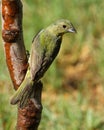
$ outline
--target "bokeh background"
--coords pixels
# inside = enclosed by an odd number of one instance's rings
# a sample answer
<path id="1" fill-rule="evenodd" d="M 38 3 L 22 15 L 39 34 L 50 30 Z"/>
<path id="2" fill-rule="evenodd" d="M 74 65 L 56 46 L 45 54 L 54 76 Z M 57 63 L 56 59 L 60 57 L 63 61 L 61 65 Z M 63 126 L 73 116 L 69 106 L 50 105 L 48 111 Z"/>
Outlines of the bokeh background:
<path id="1" fill-rule="evenodd" d="M 41 29 L 46 27 L 50 24 L 58 19 L 63 19 L 61 18 L 69 19 L 73 24 L 77 30 L 77 34 L 68 34 L 64 36 L 63 41 L 59 55 L 45 75 L 43 79 L 44 86 L 43 91 L 42 98 L 43 110 L 41 122 L 38 130 L 104 130 L 104 84 L 103 86 L 104 78 L 104 0 L 62 0 L 64 1 L 56 0 L 23 0 L 23 23 L 24 37 L 26 48 L 30 50 L 32 40 L 35 34 Z M 0 92 L 0 130 L 12 130 L 15 128 L 16 120 L 16 113 L 17 111 L 16 106 L 10 106 L 10 99 L 14 92 L 13 88 L 5 61 L 3 46 L 1 36 L 0 38 Z M 1 20 L 0 22 L 0 29 L 1 27 Z"/>

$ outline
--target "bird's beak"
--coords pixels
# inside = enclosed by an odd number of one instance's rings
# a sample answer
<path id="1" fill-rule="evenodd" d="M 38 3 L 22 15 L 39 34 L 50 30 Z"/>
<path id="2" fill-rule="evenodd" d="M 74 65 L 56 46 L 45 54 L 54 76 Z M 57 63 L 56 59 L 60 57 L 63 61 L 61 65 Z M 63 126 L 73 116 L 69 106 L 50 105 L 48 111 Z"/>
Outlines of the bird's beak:
<path id="1" fill-rule="evenodd" d="M 67 31 L 73 33 L 77 33 L 77 32 L 74 26 L 71 24 L 71 28 Z"/>

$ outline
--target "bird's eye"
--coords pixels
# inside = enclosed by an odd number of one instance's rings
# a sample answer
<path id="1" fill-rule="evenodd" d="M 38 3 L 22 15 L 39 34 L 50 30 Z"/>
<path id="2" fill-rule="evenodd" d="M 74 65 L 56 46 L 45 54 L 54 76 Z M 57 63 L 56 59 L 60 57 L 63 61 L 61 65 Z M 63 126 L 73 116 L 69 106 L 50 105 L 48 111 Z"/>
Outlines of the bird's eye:
<path id="1" fill-rule="evenodd" d="M 66 25 L 63 25 L 63 28 L 66 28 Z"/>

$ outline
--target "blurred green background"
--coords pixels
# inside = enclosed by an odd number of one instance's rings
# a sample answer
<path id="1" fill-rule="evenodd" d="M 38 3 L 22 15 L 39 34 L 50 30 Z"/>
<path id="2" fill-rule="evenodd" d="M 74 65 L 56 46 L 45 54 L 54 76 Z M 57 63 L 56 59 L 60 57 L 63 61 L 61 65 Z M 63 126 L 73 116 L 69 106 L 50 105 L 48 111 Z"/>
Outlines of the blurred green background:
<path id="1" fill-rule="evenodd" d="M 24 37 L 26 48 L 30 50 L 32 40 L 35 34 L 41 29 L 46 27 L 50 24 L 58 19 L 63 19 L 61 18 L 69 19 L 77 29 L 77 35 L 70 34 L 65 35 L 63 39 L 63 43 L 59 54 L 57 58 L 47 72 L 43 79 L 44 85 L 42 97 L 43 110 L 41 122 L 38 130 L 100 130 L 104 130 L 104 88 L 103 84 L 104 78 L 104 20 L 104 0 L 62 0 L 64 1 L 56 0 L 23 0 L 23 23 Z M 10 98 L 14 92 L 5 61 L 2 41 L 0 37 L 1 44 L 0 45 L 0 92 L 0 130 L 12 130 L 15 128 L 16 120 L 16 106 L 10 106 Z"/>

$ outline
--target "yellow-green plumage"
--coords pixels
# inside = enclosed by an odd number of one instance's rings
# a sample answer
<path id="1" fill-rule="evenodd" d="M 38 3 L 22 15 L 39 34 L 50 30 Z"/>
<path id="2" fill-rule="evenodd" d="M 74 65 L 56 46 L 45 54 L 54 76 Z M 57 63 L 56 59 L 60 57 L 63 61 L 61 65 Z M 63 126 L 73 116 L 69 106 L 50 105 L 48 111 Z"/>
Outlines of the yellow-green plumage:
<path id="1" fill-rule="evenodd" d="M 28 95 L 32 90 L 33 83 L 37 82 L 38 80 L 42 78 L 45 73 L 50 66 L 53 61 L 57 55 L 59 51 L 62 40 L 63 33 L 64 34 L 70 32 L 76 32 L 75 28 L 73 26 L 70 22 L 70 21 L 62 19 L 63 20 L 59 20 L 53 24 L 49 26 L 45 29 L 42 30 L 34 37 L 33 42 L 30 53 L 29 64 L 29 68 L 25 78 L 23 82 L 19 88 L 14 95 L 11 101 L 12 104 L 16 104 L 18 101 L 25 102 L 22 100 L 25 100 L 25 97 L 28 97 Z M 28 86 L 28 89 L 26 89 L 26 86 Z M 28 84 L 30 85 L 25 85 Z M 28 78 L 28 82 L 27 80 Z"/>

